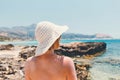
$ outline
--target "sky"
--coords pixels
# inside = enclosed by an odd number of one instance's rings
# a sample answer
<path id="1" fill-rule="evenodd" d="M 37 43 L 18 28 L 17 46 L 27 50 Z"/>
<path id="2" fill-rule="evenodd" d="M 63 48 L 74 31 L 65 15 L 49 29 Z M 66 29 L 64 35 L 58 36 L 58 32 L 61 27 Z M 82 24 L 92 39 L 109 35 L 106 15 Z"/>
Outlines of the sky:
<path id="1" fill-rule="evenodd" d="M 70 29 L 66 32 L 75 33 L 79 33 L 91 35 L 92 34 L 101 33 L 110 35 L 115 38 L 120 38 L 120 0 L 0 0 L 0 27 L 4 27 L 21 26 L 27 26 L 33 24 L 37 24 L 38 22 L 45 21 L 50 21 L 56 24 L 61 25 L 67 25 L 69 28 Z"/>

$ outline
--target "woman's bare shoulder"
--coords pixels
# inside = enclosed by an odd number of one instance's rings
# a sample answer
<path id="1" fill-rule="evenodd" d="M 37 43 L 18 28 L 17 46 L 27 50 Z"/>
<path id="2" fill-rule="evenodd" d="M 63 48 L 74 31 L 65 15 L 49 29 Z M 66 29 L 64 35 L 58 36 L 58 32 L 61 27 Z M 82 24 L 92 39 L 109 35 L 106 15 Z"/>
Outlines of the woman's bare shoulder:
<path id="1" fill-rule="evenodd" d="M 73 58 L 67 57 L 65 55 L 64 59 L 63 63 L 64 61 L 64 66 L 68 67 L 74 65 L 74 63 L 72 59 Z"/>
<path id="2" fill-rule="evenodd" d="M 26 62 L 30 62 L 34 60 L 32 59 L 35 57 L 30 57 L 28 58 L 27 58 Z"/>
<path id="3" fill-rule="evenodd" d="M 67 77 L 67 80 L 77 80 L 75 68 L 74 62 L 73 62 L 72 58 L 66 57 L 64 59 L 65 72 Z"/>
<path id="4" fill-rule="evenodd" d="M 65 56 L 64 57 L 64 61 L 71 62 L 73 62 L 72 58 Z"/>
<path id="5" fill-rule="evenodd" d="M 27 58 L 27 59 L 25 63 L 26 65 L 30 65 L 33 61 L 34 63 L 35 58 L 34 57 L 31 57 Z"/>

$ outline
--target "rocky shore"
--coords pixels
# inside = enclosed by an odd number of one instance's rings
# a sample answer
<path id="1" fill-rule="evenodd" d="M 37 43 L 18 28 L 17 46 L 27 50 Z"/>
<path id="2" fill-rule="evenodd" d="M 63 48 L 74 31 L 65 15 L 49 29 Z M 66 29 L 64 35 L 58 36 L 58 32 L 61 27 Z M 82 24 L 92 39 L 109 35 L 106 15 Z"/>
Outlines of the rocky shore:
<path id="1" fill-rule="evenodd" d="M 27 58 L 31 56 L 34 56 L 35 52 L 36 46 L 20 46 L 16 48 L 17 47 L 11 44 L 8 45 L 0 45 L 0 80 L 24 80 L 24 64 Z M 55 50 L 56 54 L 61 55 L 69 56 L 69 57 L 73 58 L 75 65 L 77 75 L 78 79 L 79 80 L 88 80 L 92 79 L 90 77 L 89 68 L 92 67 L 90 63 L 90 59 L 98 55 L 102 54 L 101 52 L 105 51 L 106 49 L 106 43 L 100 42 L 89 42 L 85 43 L 76 43 L 62 44 L 58 50 Z M 16 54 L 15 55 L 17 54 L 19 56 L 13 57 L 7 57 L 11 54 Z M 4 55 L 2 52 L 3 52 L 3 50 L 6 56 L 1 56 L 1 54 Z M 13 53 L 13 51 L 16 51 L 16 50 L 20 50 L 15 53 L 15 52 Z M 11 51 L 10 52 L 6 54 L 5 52 L 7 51 Z"/>
<path id="2" fill-rule="evenodd" d="M 84 43 L 74 42 L 75 43 L 65 44 L 61 45 L 59 49 L 57 50 L 56 51 L 57 54 L 63 55 L 71 57 L 76 57 L 77 56 L 81 57 L 89 55 L 96 55 L 96 53 L 99 53 L 105 50 L 106 48 L 106 43 L 102 42 L 88 42 Z"/>

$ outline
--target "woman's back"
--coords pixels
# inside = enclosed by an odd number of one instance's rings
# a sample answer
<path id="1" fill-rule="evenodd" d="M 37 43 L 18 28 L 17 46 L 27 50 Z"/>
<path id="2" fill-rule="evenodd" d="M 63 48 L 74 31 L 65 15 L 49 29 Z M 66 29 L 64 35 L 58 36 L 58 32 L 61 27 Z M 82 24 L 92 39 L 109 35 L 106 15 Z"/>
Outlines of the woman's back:
<path id="1" fill-rule="evenodd" d="M 72 79 L 72 78 L 71 73 L 68 72 L 72 70 L 69 68 L 73 66 L 69 66 L 74 64 L 72 63 L 70 58 L 62 56 L 55 55 L 55 56 L 48 58 L 50 59 L 45 59 L 41 57 L 42 58 L 38 57 L 33 57 L 28 59 L 27 61 L 28 65 L 27 65 L 29 69 L 29 73 L 28 73 L 30 80 L 75 80 L 77 79 Z M 68 79 L 68 78 L 70 75 L 71 79 Z M 72 75 L 76 73 L 74 71 L 74 73 Z"/>

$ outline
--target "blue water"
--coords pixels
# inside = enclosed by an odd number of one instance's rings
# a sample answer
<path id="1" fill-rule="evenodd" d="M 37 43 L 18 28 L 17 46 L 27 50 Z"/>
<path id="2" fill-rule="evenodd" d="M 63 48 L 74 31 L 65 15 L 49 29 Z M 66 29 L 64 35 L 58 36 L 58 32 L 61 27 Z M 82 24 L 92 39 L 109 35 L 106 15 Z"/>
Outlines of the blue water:
<path id="1" fill-rule="evenodd" d="M 106 42 L 107 44 L 116 43 L 120 43 L 120 39 L 113 39 L 107 40 L 109 39 L 104 40 L 106 39 L 102 40 L 67 40 L 61 39 L 61 41 L 59 42 L 64 43 L 77 42 Z M 16 41 L 12 42 L 0 42 L 0 44 L 8 44 L 21 45 L 37 45 L 38 44 L 37 41 Z"/>
<path id="2" fill-rule="evenodd" d="M 61 43 L 65 43 L 76 42 L 103 42 L 107 43 L 107 49 L 105 53 L 104 51 L 104 54 L 95 58 L 91 61 L 92 67 L 90 70 L 91 74 L 92 80 L 120 80 L 120 39 L 113 39 L 111 40 L 61 40 Z M 37 45 L 37 42 L 35 41 L 22 41 L 18 42 L 0 42 L 0 44 L 7 44 L 22 45 Z"/>
<path id="3" fill-rule="evenodd" d="M 102 55 L 95 58 L 92 62 L 92 68 L 90 69 L 92 76 L 93 80 L 120 80 L 120 40 L 105 40 L 104 42 L 108 43 L 107 44 L 107 48 L 106 52 Z"/>

